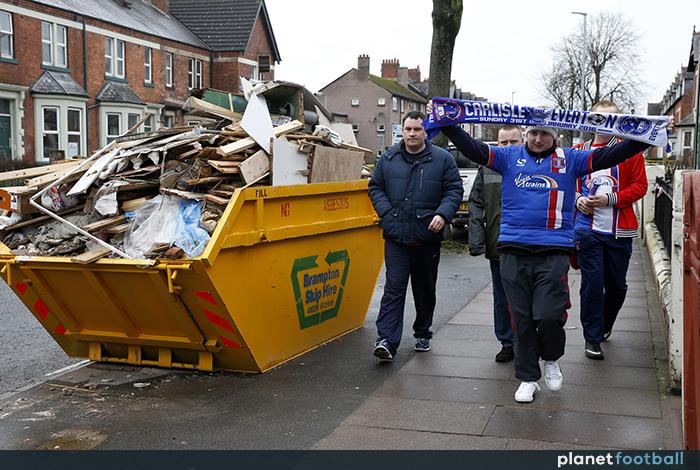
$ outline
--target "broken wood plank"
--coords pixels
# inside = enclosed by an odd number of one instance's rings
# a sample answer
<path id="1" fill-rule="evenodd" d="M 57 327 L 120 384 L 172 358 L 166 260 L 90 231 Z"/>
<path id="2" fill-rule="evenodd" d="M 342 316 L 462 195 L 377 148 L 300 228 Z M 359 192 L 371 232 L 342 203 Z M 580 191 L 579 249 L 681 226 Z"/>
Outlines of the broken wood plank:
<path id="1" fill-rule="evenodd" d="M 46 215 L 40 216 L 30 220 L 21 222 L 7 227 L 4 230 L 7 232 L 13 231 L 22 228 L 33 225 L 50 220 L 53 217 Z M 80 205 L 61 212 L 57 213 L 57 215 L 61 216 L 73 213 L 83 209 L 84 208 Z"/>
<path id="2" fill-rule="evenodd" d="M 189 186 L 194 186 L 202 184 L 212 184 L 220 182 L 229 180 L 231 178 L 227 176 L 212 176 L 214 177 L 209 177 L 194 179 L 185 179 L 184 182 Z"/>
<path id="3" fill-rule="evenodd" d="M 225 206 L 229 204 L 230 198 L 225 198 L 221 197 L 211 194 L 206 194 L 204 199 L 208 202 L 211 202 L 218 205 Z"/>
<path id="4" fill-rule="evenodd" d="M 229 120 L 233 123 L 237 123 L 241 121 L 243 115 L 200 99 L 190 96 L 188 100 L 188 104 L 191 110 L 193 110 Z"/>
<path id="5" fill-rule="evenodd" d="M 219 147 L 218 154 L 224 156 L 235 154 L 256 146 L 258 144 L 251 137 L 247 137 L 236 142 Z M 274 135 L 277 137 L 301 129 L 304 125 L 300 122 L 296 120 L 273 129 Z"/>
<path id="6" fill-rule="evenodd" d="M 121 214 L 116 216 L 111 217 L 95 222 L 85 225 L 81 227 L 84 231 L 91 232 L 98 231 L 116 225 L 123 223 L 126 219 L 125 215 Z"/>
<path id="7" fill-rule="evenodd" d="M 218 171 L 225 174 L 235 174 L 239 172 L 238 168 L 243 162 L 232 161 L 228 161 L 208 160 L 207 163 L 212 167 Z"/>
<path id="8" fill-rule="evenodd" d="M 364 153 L 337 148 L 316 145 L 314 149 L 313 158 L 309 180 L 312 183 L 355 180 L 360 179 L 364 157 Z"/>
<path id="9" fill-rule="evenodd" d="M 270 172 L 270 159 L 266 153 L 262 150 L 260 150 L 252 156 L 240 163 L 239 169 L 241 177 L 246 184 L 253 181 L 265 173 Z"/>
<path id="10" fill-rule="evenodd" d="M 34 208 L 30 203 L 30 199 L 38 190 L 39 188 L 22 186 L 20 187 L 4 187 L 0 188 L 0 209 L 18 213 L 24 215 L 30 214 L 38 212 L 38 209 Z"/>
<path id="11" fill-rule="evenodd" d="M 227 191 L 216 189 L 211 189 L 213 190 L 209 190 L 207 194 L 211 194 L 217 196 L 225 198 L 229 198 L 233 196 L 234 193 L 231 191 Z"/>
<path id="12" fill-rule="evenodd" d="M 125 223 L 118 225 L 104 229 L 103 228 L 102 233 L 110 235 L 114 235 L 126 232 L 130 227 L 130 223 Z"/>
<path id="13" fill-rule="evenodd" d="M 0 173 L 0 182 L 33 177 L 45 175 L 50 173 L 75 167 L 85 160 L 76 160 L 74 161 L 64 161 L 61 163 L 17 170 Z"/>
<path id="14" fill-rule="evenodd" d="M 196 200 L 200 201 L 205 199 L 205 195 L 201 193 L 198 193 L 173 189 L 165 188 L 161 188 L 160 192 L 163 194 L 175 196 L 185 199 L 192 200 Z"/>
<path id="15" fill-rule="evenodd" d="M 135 211 L 141 208 L 148 200 L 152 199 L 152 197 L 142 197 L 140 198 L 124 201 L 121 206 L 122 210 L 126 212 L 130 212 Z"/>
<path id="16" fill-rule="evenodd" d="M 74 262 L 80 264 L 89 264 L 94 262 L 106 256 L 111 253 L 110 249 L 102 247 L 89 251 L 79 255 L 71 258 L 71 262 Z"/>
<path id="17" fill-rule="evenodd" d="M 39 188 L 50 184 L 71 172 L 75 171 L 77 167 L 74 166 L 62 169 L 40 176 L 27 180 L 26 186 Z M 83 174 L 93 165 L 93 162 L 89 162 L 82 168 L 74 173 L 75 174 L 65 181 L 71 181 L 71 177 L 76 179 Z"/>

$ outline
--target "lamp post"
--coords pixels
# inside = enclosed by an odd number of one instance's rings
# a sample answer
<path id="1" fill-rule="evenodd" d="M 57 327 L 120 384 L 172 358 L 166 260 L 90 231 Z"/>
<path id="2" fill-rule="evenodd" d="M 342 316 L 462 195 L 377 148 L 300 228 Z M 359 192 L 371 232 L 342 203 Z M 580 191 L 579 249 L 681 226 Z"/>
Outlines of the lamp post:
<path id="1" fill-rule="evenodd" d="M 514 95 L 518 92 L 516 91 L 512 91 L 511 94 L 511 105 L 515 104 L 514 103 Z"/>
<path id="2" fill-rule="evenodd" d="M 581 109 L 583 112 L 586 108 L 585 95 L 585 85 L 586 63 L 586 59 L 587 53 L 586 49 L 587 41 L 587 13 L 583 12 L 579 12 L 575 11 L 570 13 L 576 15 L 581 15 L 583 18 L 583 38 L 582 45 L 580 53 L 581 69 L 580 85 L 581 101 Z M 583 130 L 580 133 L 581 142 L 583 142 Z"/>

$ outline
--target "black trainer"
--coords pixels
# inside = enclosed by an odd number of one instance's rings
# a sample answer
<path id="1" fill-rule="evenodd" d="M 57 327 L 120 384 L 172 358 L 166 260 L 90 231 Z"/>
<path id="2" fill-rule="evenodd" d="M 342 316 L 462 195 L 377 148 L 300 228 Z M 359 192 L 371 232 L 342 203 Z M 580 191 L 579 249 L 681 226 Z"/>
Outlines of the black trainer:
<path id="1" fill-rule="evenodd" d="M 430 351 L 431 347 L 429 338 L 418 338 L 414 346 L 414 351 L 425 352 Z"/>
<path id="2" fill-rule="evenodd" d="M 375 347 L 373 351 L 373 355 L 381 361 L 388 362 L 393 362 L 395 356 L 391 353 L 389 344 L 386 339 L 382 339 L 375 342 Z"/>
<path id="3" fill-rule="evenodd" d="M 596 360 L 604 360 L 604 354 L 601 348 L 599 343 L 592 343 L 586 340 L 585 345 L 585 354 L 588 358 Z"/>
<path id="4" fill-rule="evenodd" d="M 610 336 L 611 336 L 612 330 L 609 330 L 604 333 L 603 338 L 604 338 L 603 341 L 607 341 Z"/>
<path id="5" fill-rule="evenodd" d="M 495 361 L 500 363 L 509 362 L 514 359 L 514 351 L 513 347 L 509 347 L 503 346 L 501 350 L 495 357 Z"/>

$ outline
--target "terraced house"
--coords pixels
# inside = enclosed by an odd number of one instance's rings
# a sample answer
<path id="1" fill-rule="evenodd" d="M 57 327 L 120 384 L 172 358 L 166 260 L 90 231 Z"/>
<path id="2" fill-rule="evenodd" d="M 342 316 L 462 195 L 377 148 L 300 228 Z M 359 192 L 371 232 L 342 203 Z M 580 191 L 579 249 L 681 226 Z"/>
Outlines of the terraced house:
<path id="1" fill-rule="evenodd" d="M 234 93 L 239 91 L 239 76 L 256 79 L 274 79 L 274 65 L 281 60 L 264 0 L 0 0 L 0 166 L 10 160 L 37 163 L 77 155 L 89 155 L 139 122 L 150 113 L 138 130 L 145 131 L 191 123 L 198 119 L 187 116 L 186 100 L 193 88 L 213 88 Z"/>

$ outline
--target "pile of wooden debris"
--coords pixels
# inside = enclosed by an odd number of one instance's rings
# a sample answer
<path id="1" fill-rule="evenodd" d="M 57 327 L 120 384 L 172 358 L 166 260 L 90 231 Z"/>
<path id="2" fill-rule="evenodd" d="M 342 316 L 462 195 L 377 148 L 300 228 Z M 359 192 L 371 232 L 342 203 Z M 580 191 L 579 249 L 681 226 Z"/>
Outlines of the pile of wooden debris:
<path id="1" fill-rule="evenodd" d="M 244 115 L 192 97 L 189 101 L 190 109 L 218 120 L 212 128 L 196 127 L 168 128 L 148 133 L 134 134 L 143 121 L 87 159 L 70 160 L 36 168 L 0 173 L 0 184 L 15 184 L 0 188 L 0 240 L 17 255 L 42 256 L 68 256 L 77 262 L 91 262 L 105 256 L 137 258 L 181 258 L 200 254 L 235 190 L 253 185 L 272 186 L 358 179 L 370 175 L 363 165 L 368 150 L 344 142 L 333 129 L 319 125 L 313 129 L 296 119 L 270 116 L 263 97 L 252 93 Z M 177 219 L 177 224 L 191 223 L 194 213 L 196 239 L 181 243 L 178 237 L 182 227 L 171 224 L 169 235 L 155 234 L 165 222 Z"/>

